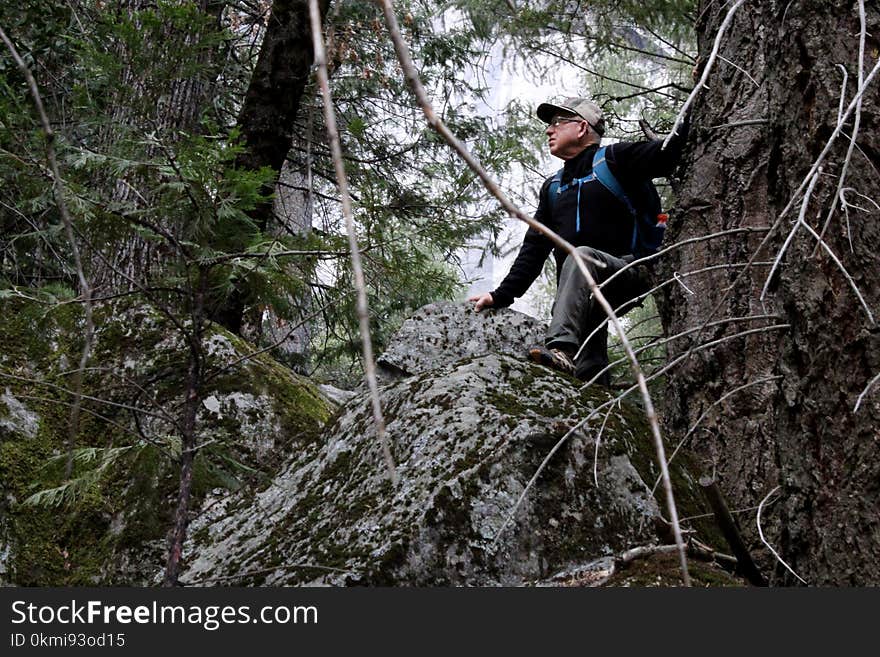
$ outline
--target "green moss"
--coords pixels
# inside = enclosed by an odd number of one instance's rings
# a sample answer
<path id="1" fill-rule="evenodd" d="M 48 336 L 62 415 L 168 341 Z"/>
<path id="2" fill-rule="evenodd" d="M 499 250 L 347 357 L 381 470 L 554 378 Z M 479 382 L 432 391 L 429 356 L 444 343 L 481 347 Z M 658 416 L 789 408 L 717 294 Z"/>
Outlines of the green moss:
<path id="1" fill-rule="evenodd" d="M 144 576 L 162 565 L 164 541 L 176 503 L 179 465 L 169 454 L 180 448 L 171 441 L 162 448 L 139 440 L 128 410 L 115 406 L 85 401 L 80 418 L 77 447 L 135 446 L 62 509 L 21 505 L 31 493 L 63 484 L 63 457 L 53 465 L 49 459 L 66 451 L 70 394 L 43 384 L 69 387 L 71 371 L 80 358 L 83 310 L 75 304 L 51 307 L 12 299 L 0 320 L 0 341 L 5 346 L 0 358 L 0 372 L 33 380 L 24 382 L 0 376 L 0 383 L 40 417 L 37 436 L 0 435 L 0 513 L 11 548 L 7 572 L 10 583 L 47 586 L 120 583 L 133 584 L 138 568 Z M 95 308 L 96 340 L 84 386 L 85 394 L 123 404 L 133 404 L 149 408 L 146 395 L 173 414 L 180 405 L 186 356 L 171 324 L 155 310 L 129 302 Z M 216 379 L 217 388 L 267 397 L 289 443 L 313 440 L 331 411 L 312 384 L 262 355 Z M 232 485 L 229 464 L 240 457 L 239 425 L 231 423 L 218 432 L 224 437 L 200 452 L 196 459 L 193 484 L 194 508 L 212 487 Z M 223 333 L 240 354 L 254 349 L 239 339 Z M 115 571 L 124 554 L 135 572 Z M 75 467 L 74 479 L 95 464 Z"/>
<path id="2" fill-rule="evenodd" d="M 693 518 L 683 524 L 695 531 L 702 542 L 722 551 L 729 549 L 720 530 L 711 515 L 711 509 L 701 492 L 697 482 L 696 470 L 687 451 L 680 451 L 669 466 L 669 473 L 679 518 Z M 641 477 L 649 486 L 653 486 L 660 475 L 654 439 L 642 410 L 635 405 L 624 403 L 611 416 L 606 430 L 619 437 L 608 446 L 613 454 L 627 456 Z M 655 493 L 655 498 L 661 509 L 666 509 L 667 504 L 662 482 Z M 665 448 L 667 460 L 675 446 L 670 447 L 667 436 Z"/>
<path id="3" fill-rule="evenodd" d="M 678 555 L 674 553 L 666 553 L 653 555 L 635 560 L 626 566 L 619 569 L 604 585 L 610 587 L 679 587 L 684 585 Z M 739 587 L 746 586 L 745 582 L 731 575 L 713 564 L 692 560 L 688 560 L 688 571 L 693 587 Z"/>

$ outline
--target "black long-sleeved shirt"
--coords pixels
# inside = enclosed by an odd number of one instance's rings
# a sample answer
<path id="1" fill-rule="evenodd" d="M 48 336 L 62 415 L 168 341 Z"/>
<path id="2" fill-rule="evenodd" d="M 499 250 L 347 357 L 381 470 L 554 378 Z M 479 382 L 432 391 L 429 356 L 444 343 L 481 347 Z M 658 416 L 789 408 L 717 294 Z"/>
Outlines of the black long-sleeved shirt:
<path id="1" fill-rule="evenodd" d="M 580 231 L 576 230 L 578 186 L 574 185 L 558 195 L 555 204 L 551 205 L 549 198 L 549 189 L 554 176 L 550 176 L 543 182 L 534 219 L 545 225 L 575 246 L 588 246 L 618 257 L 629 255 L 631 248 L 634 219 L 624 204 L 599 181 L 595 180 L 584 183 L 580 191 Z M 666 148 L 662 150 L 662 140 L 635 142 L 619 142 L 606 147 L 606 159 L 611 171 L 624 188 L 628 189 L 636 181 L 669 176 L 678 162 L 687 132 L 687 121 Z M 506 277 L 492 294 L 494 307 L 505 307 L 524 294 L 538 276 L 548 255 L 553 251 L 557 267 L 557 281 L 567 254 L 548 238 L 533 228 L 529 228 L 519 253 Z M 600 145 L 594 143 L 564 164 L 561 183 L 562 188 L 574 179 L 588 176 L 592 170 L 593 158 Z"/>

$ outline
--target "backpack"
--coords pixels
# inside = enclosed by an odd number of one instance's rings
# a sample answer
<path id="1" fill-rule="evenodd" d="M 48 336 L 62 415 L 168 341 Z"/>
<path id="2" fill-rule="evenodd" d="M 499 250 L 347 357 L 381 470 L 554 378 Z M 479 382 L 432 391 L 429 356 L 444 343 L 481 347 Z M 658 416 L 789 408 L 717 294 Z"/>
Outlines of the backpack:
<path id="1" fill-rule="evenodd" d="M 556 172 L 551 180 L 549 191 L 549 196 L 552 210 L 558 195 L 576 184 L 578 188 L 576 223 L 576 231 L 580 231 L 580 189 L 583 184 L 596 179 L 621 201 L 633 217 L 633 233 L 631 247 L 632 254 L 638 259 L 656 253 L 660 246 L 665 232 L 668 216 L 662 212 L 661 201 L 655 186 L 651 180 L 640 181 L 628 189 L 632 197 L 626 193 L 620 183 L 611 172 L 605 157 L 606 147 L 600 147 L 594 156 L 592 172 L 583 178 L 574 179 L 565 185 L 561 184 L 563 168 Z"/>

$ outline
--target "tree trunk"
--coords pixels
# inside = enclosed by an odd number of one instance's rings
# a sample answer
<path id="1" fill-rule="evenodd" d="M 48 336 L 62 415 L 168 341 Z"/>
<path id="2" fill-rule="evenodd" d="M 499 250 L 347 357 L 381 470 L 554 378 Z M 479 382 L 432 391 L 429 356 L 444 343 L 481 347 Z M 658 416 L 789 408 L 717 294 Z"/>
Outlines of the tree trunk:
<path id="1" fill-rule="evenodd" d="M 188 358 L 185 390 L 180 418 L 181 436 L 180 470 L 177 504 L 174 516 L 174 521 L 168 540 L 169 548 L 163 582 L 165 587 L 177 586 L 181 565 L 182 553 L 187 534 L 197 444 L 197 416 L 202 400 L 202 380 L 204 373 L 204 351 L 203 344 L 205 325 L 204 307 L 208 278 L 206 270 L 200 269 L 198 274 L 197 289 L 193 290 L 192 325 L 192 334 L 184 336 L 188 343 Z"/>
<path id="2" fill-rule="evenodd" d="M 714 470 L 733 509 L 753 508 L 740 521 L 752 543 L 758 545 L 754 508 L 777 486 L 782 487 L 762 511 L 763 534 L 786 563 L 811 585 L 880 585 L 880 384 L 869 390 L 856 414 L 854 406 L 870 380 L 880 372 L 880 334 L 837 265 L 822 251 L 814 255 L 816 240 L 802 226 L 792 241 L 762 303 L 760 297 L 771 266 L 801 210 L 801 194 L 747 271 L 744 266 L 769 232 L 761 230 L 717 238 L 673 251 L 662 265 L 667 276 L 717 265 L 733 266 L 687 278 L 693 296 L 677 285 L 667 286 L 658 304 L 669 336 L 704 323 L 718 304 L 713 320 L 767 314 L 777 317 L 707 329 L 693 343 L 675 342 L 673 353 L 746 329 L 785 325 L 734 339 L 691 356 L 670 375 L 665 413 L 668 436 L 680 435 L 721 396 L 743 384 L 781 377 L 745 388 L 716 406 L 690 444 L 708 470 Z M 844 108 L 853 100 L 857 88 L 860 23 L 857 2 L 836 0 L 746 2 L 737 12 L 719 52 L 733 64 L 718 60 L 694 110 L 692 135 L 668 243 L 726 230 L 771 227 L 796 193 L 837 126 L 843 65 L 848 73 Z M 880 315 L 880 260 L 876 251 L 880 240 L 880 150 L 880 80 L 875 78 L 864 97 L 856 148 L 848 166 L 846 199 L 864 209 L 848 208 L 853 251 L 848 241 L 846 214 L 838 208 L 825 238 L 876 315 Z M 820 232 L 836 192 L 850 140 L 841 135 L 828 153 L 803 219 Z M 697 28 L 701 58 L 706 58 L 729 5 L 702 0 Z M 868 5 L 864 73 L 866 77 L 879 56 L 880 10 L 872 1 Z M 762 565 L 775 573 L 770 584 L 797 583 L 793 576 L 761 545 Z M 854 114 L 846 121 L 845 134 L 853 134 Z"/>
<path id="3" fill-rule="evenodd" d="M 116 56 L 127 65 L 122 73 L 122 84 L 115 90 L 109 122 L 103 132 L 96 150 L 112 153 L 118 141 L 140 140 L 152 132 L 172 149 L 179 134 L 198 132 L 200 118 L 215 88 L 215 80 L 201 73 L 166 79 L 168 72 L 180 69 L 183 63 L 192 66 L 197 63 L 200 71 L 214 72 L 218 49 L 199 48 L 196 62 L 181 62 L 181 54 L 205 39 L 203 26 L 181 28 L 166 23 L 161 30 L 161 38 L 156 39 L 154 31 L 144 30 L 144 39 L 154 39 L 143 46 L 152 56 L 152 63 L 146 71 L 137 53 L 128 51 L 125 44 L 120 43 L 115 46 Z M 105 249 L 104 258 L 92 258 L 91 269 L 94 286 L 109 289 L 133 289 L 132 281 L 144 282 L 164 264 L 163 249 L 133 232 L 114 243 L 111 249 Z M 155 195 L 151 185 L 136 177 L 116 177 L 105 182 L 112 203 L 143 209 L 153 204 Z M 195 0 L 194 4 L 209 26 L 218 25 L 226 3 L 220 0 Z M 152 0 L 121 0 L 116 7 L 116 11 L 136 21 L 139 12 L 155 8 Z M 153 157 L 161 150 L 150 146 L 144 154 L 145 159 Z"/>
<path id="4" fill-rule="evenodd" d="M 294 136 L 294 126 L 305 88 L 310 76 L 314 56 L 310 29 L 308 0 L 275 0 L 257 62 L 238 121 L 246 147 L 237 160 L 237 166 L 255 170 L 266 167 L 280 173 Z M 248 291 L 239 286 L 212 314 L 213 319 L 235 333 L 241 333 L 244 309 L 248 301 Z M 260 205 L 248 214 L 262 231 L 267 229 L 273 212 L 272 201 Z M 319 0 L 319 10 L 323 20 L 329 5 L 329 0 Z"/>

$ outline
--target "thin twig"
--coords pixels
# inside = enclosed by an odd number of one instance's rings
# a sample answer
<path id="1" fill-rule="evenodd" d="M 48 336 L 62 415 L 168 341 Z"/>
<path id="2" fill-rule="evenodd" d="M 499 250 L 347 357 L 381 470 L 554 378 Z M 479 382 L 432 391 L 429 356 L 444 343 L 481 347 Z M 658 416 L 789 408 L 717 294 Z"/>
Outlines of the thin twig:
<path id="1" fill-rule="evenodd" d="M 329 79 L 326 54 L 322 34 L 321 19 L 317 0 L 309 0 L 311 27 L 318 81 L 322 93 L 326 128 L 328 133 L 349 241 L 354 279 L 354 284 L 357 291 L 357 307 L 362 345 L 365 375 L 370 392 L 376 429 L 389 475 L 393 485 L 397 486 L 398 476 L 385 429 L 385 424 L 379 396 L 369 324 L 369 312 L 365 281 L 347 181 L 334 109 L 329 86 Z"/>
<path id="2" fill-rule="evenodd" d="M 842 119 L 844 108 L 848 78 L 848 72 L 846 68 L 843 64 L 838 64 L 838 66 L 841 70 L 843 79 L 842 80 L 838 111 L 838 115 L 837 120 L 839 125 Z"/>
<path id="3" fill-rule="evenodd" d="M 739 0 L 728 12 L 716 35 L 713 48 L 707 61 L 699 81 L 691 92 L 678 114 L 675 121 L 672 129 L 664 141 L 663 148 L 667 147 L 672 137 L 678 134 L 678 130 L 700 90 L 705 86 L 715 60 L 717 56 L 724 33 L 732 20 L 735 13 L 746 0 Z"/>
<path id="4" fill-rule="evenodd" d="M 350 295 L 355 290 L 349 290 L 338 297 L 332 299 L 312 313 L 305 317 L 297 324 L 289 328 L 286 334 L 273 343 L 248 354 L 243 355 L 213 372 L 206 375 L 204 379 L 205 383 L 209 382 L 213 379 L 243 362 L 254 358 L 261 354 L 268 352 L 282 344 L 297 330 L 332 306 L 338 303 L 343 299 Z"/>
<path id="5" fill-rule="evenodd" d="M 68 457 L 64 475 L 69 478 L 73 468 L 73 449 L 78 431 L 83 382 L 83 371 L 89 361 L 94 338 L 94 327 L 91 302 L 92 290 L 84 272 L 79 250 L 74 233 L 73 223 L 64 198 L 63 180 L 58 165 L 54 145 L 55 136 L 45 109 L 35 80 L 31 72 L 2 28 L 0 26 L 0 38 L 5 44 L 27 81 L 29 89 L 39 115 L 46 140 L 46 149 L 53 180 L 53 192 L 65 229 L 66 236 L 69 241 L 84 304 L 85 325 L 84 340 L 79 365 L 79 372 L 75 378 L 74 387 L 74 400 L 70 413 L 70 423 L 68 429 Z"/>
<path id="6" fill-rule="evenodd" d="M 767 276 L 761 293 L 759 299 L 763 302 L 774 275 L 798 230 L 802 225 L 806 225 L 804 221 L 804 217 L 815 186 L 822 172 L 822 167 L 819 167 L 816 171 L 811 180 L 804 196 L 799 214 L 789 234 L 777 254 L 770 271 Z"/>
<path id="7" fill-rule="evenodd" d="M 878 373 L 867 385 L 858 398 L 853 411 L 854 413 L 858 412 L 860 406 L 864 398 L 868 393 L 872 387 L 880 380 L 880 373 Z"/>
<path id="8" fill-rule="evenodd" d="M 738 70 L 746 76 L 756 87 L 760 87 L 760 84 L 744 69 L 732 61 L 718 54 L 719 59 L 732 66 Z"/>
<path id="9" fill-rule="evenodd" d="M 165 415 L 148 411 L 144 409 L 126 404 L 103 399 L 80 393 L 79 398 L 90 401 L 135 412 L 147 416 L 163 420 L 174 425 L 175 423 L 173 419 Z M 15 375 L 0 371 L 0 376 L 8 379 L 35 384 L 47 387 L 76 396 L 75 390 L 37 379 L 28 378 Z"/>
<path id="10" fill-rule="evenodd" d="M 637 353 L 660 346 L 689 335 L 700 332 L 704 327 L 694 327 L 673 335 L 650 343 L 636 350 Z M 764 319 L 776 319 L 776 315 L 755 315 L 757 316 L 737 317 L 718 320 L 705 326 L 708 327 L 714 327 L 732 323 L 747 322 Z M 593 383 L 603 374 L 611 370 L 616 366 L 625 361 L 625 358 L 621 358 L 610 362 L 591 379 L 584 384 L 584 388 Z M 718 341 L 701 344 L 700 349 L 709 346 L 714 346 Z M 735 334 L 726 338 L 735 337 L 742 334 Z M 763 329 L 755 329 L 752 331 L 759 331 Z"/>
<path id="11" fill-rule="evenodd" d="M 691 426 L 675 448 L 669 458 L 668 464 L 670 464 L 689 438 L 714 408 L 731 396 L 747 388 L 764 383 L 785 378 L 781 375 L 777 375 L 753 381 L 737 387 L 727 392 L 709 406 Z M 651 490 L 652 496 L 660 482 L 659 477 Z"/>
<path id="12" fill-rule="evenodd" d="M 866 313 L 872 325 L 876 325 L 873 313 L 865 300 L 853 278 L 847 271 L 843 264 L 821 237 L 812 227 L 805 223 L 804 224 L 805 229 L 817 240 L 819 246 L 823 247 L 838 267 L 855 293 Z"/>
<path id="13" fill-rule="evenodd" d="M 778 561 L 799 580 L 806 585 L 809 583 L 801 577 L 786 563 L 764 537 L 761 525 L 761 514 L 763 506 L 774 493 L 780 489 L 780 486 L 776 486 L 762 501 L 759 505 L 757 512 L 756 521 L 760 539 Z"/>
<path id="14" fill-rule="evenodd" d="M 614 398 L 597 406 L 588 415 L 574 426 L 554 445 L 538 467 L 536 471 L 523 490 L 496 534 L 494 539 L 496 543 L 501 534 L 512 520 L 516 511 L 522 503 L 531 488 L 557 452 L 571 437 L 585 426 L 602 411 L 607 407 L 618 403 L 634 391 L 639 389 L 639 385 L 633 385 Z M 784 324 L 752 330 L 729 336 L 720 339 L 700 346 L 696 351 L 702 350 L 733 339 L 766 330 L 787 328 L 791 325 Z M 687 357 L 692 352 L 688 352 L 682 356 L 676 359 L 660 370 L 653 373 L 647 377 L 648 382 L 662 375 Z M 592 384 L 592 380 L 583 385 L 584 389 Z"/>
<path id="15" fill-rule="evenodd" d="M 732 339 L 767 331 L 780 330 L 791 328 L 791 324 L 776 324 L 745 331 L 720 338 L 691 348 L 686 352 L 669 362 L 662 368 L 651 373 L 649 381 L 666 372 L 692 354 L 718 345 Z M 671 337 L 657 343 L 659 345 L 687 334 L 698 333 L 708 326 L 712 326 L 729 322 L 743 321 L 752 318 L 733 318 L 724 320 L 719 320 L 711 324 L 693 328 Z M 582 384 L 581 388 L 585 389 L 597 381 L 600 376 L 622 362 L 623 359 L 610 363 L 601 370 L 592 378 Z"/>
<path id="16" fill-rule="evenodd" d="M 860 128 L 862 103 L 860 98 L 855 110 L 855 114 L 852 132 L 852 136 L 840 174 L 837 188 L 824 224 L 819 234 L 819 241 L 813 251 L 812 256 L 816 256 L 831 222 L 836 206 L 836 200 L 844 186 L 848 169 L 850 164 Z M 858 87 L 862 86 L 864 78 L 864 54 L 866 34 L 866 20 L 864 4 L 864 0 L 859 0 L 860 31 L 858 65 Z M 846 79 L 844 79 L 844 87 L 842 91 L 841 100 L 841 106 L 845 92 L 845 85 Z M 848 221 L 847 230 L 852 250 L 852 244 Z"/>
<path id="17" fill-rule="evenodd" d="M 614 311 L 619 312 L 631 304 L 636 304 L 640 303 L 652 294 L 666 286 L 675 282 L 675 278 L 669 278 L 643 293 L 637 296 L 622 302 Z M 745 267 L 746 263 L 732 263 L 730 264 L 715 265 L 688 272 L 679 273 L 679 276 L 683 278 L 720 269 L 734 269 L 738 267 Z M 589 340 L 608 323 L 606 319 L 599 323 L 582 341 L 578 351 L 575 356 L 575 360 L 579 357 L 581 352 L 585 347 Z M 753 263 L 753 265 L 763 265 L 770 266 L 770 262 L 759 263 Z"/>

